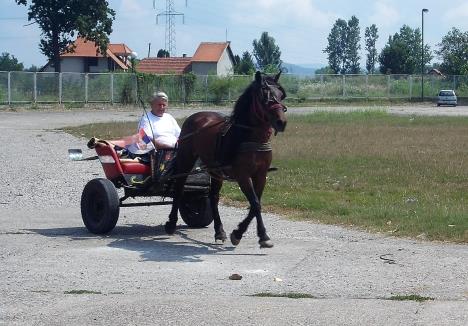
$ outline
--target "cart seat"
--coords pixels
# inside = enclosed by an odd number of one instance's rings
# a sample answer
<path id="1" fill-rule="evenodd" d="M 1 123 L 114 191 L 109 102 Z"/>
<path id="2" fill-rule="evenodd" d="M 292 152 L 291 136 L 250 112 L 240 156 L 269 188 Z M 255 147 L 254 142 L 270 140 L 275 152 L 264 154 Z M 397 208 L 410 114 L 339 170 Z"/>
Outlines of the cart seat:
<path id="1" fill-rule="evenodd" d="M 128 159 L 124 158 L 126 159 L 120 159 L 121 166 L 124 174 L 140 174 L 151 175 L 151 165 L 142 163 L 137 159 Z"/>

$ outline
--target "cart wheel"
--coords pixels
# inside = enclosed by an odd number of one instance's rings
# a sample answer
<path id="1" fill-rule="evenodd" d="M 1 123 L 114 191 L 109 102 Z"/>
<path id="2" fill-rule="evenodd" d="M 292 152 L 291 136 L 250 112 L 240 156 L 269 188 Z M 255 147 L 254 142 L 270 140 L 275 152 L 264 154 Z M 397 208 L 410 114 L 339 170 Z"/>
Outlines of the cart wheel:
<path id="1" fill-rule="evenodd" d="M 106 179 L 99 178 L 91 180 L 87 183 L 82 193 L 81 202 L 81 212 L 83 221 L 86 227 L 91 233 L 98 234 L 104 234 L 110 232 L 115 226 L 119 216 L 119 198 L 116 190 L 112 182 Z"/>
<path id="2" fill-rule="evenodd" d="M 209 225 L 213 220 L 210 204 L 209 198 L 205 195 L 189 194 L 185 193 L 181 199 L 179 207 L 179 211 L 183 220 L 188 226 L 198 228 L 205 227 Z"/>

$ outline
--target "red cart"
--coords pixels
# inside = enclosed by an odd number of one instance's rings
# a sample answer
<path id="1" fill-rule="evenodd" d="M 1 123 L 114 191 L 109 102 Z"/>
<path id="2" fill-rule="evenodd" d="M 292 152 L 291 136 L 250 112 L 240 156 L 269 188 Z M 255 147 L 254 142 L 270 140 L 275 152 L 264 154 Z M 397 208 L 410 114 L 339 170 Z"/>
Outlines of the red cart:
<path id="1" fill-rule="evenodd" d="M 97 178 L 88 182 L 84 188 L 81 199 L 81 211 L 83 222 L 89 231 L 96 234 L 104 234 L 113 230 L 118 220 L 120 207 L 163 205 L 172 204 L 171 198 L 173 197 L 173 185 L 175 176 L 155 179 L 154 165 L 149 162 L 143 162 L 139 159 L 121 158 L 115 146 L 119 146 L 119 141 L 109 141 L 92 138 L 88 144 L 89 148 L 95 149 L 97 156 L 103 167 L 106 178 Z M 211 179 L 209 174 L 196 166 L 187 179 L 179 211 L 184 222 L 191 227 L 206 227 L 213 221 L 208 194 L 210 190 Z M 147 201 L 124 203 L 129 198 L 140 198 L 143 197 L 160 197 L 160 201 Z M 123 189 L 123 195 L 119 198 L 119 193 L 117 189 Z"/>

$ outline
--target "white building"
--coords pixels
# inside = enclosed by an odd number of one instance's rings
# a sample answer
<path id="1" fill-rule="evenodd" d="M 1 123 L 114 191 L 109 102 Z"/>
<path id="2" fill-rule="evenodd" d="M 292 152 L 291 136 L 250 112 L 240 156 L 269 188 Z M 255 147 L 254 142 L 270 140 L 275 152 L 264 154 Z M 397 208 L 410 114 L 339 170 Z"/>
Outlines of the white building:
<path id="1" fill-rule="evenodd" d="M 62 72 L 92 73 L 103 72 L 110 72 L 118 70 L 122 70 L 125 71 L 132 68 L 130 58 L 132 51 L 129 47 L 124 44 L 109 44 L 106 52 L 106 56 L 102 55 L 93 41 L 88 41 L 82 38 L 78 38 L 74 43 L 74 51 L 60 55 L 61 67 Z M 55 71 L 52 62 L 48 62 L 40 71 L 52 72 Z"/>

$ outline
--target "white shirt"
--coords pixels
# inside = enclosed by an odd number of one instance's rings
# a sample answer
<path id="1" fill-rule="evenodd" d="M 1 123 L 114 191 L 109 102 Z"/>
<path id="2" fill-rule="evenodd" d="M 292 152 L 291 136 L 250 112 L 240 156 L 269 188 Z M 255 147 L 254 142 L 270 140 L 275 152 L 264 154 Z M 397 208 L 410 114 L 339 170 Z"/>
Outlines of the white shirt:
<path id="1" fill-rule="evenodd" d="M 146 113 L 148 114 L 143 114 L 139 122 L 138 131 L 143 129 L 148 137 L 170 147 L 175 147 L 177 141 L 179 137 L 181 130 L 176 120 L 168 113 L 164 113 L 162 117 L 157 116 L 150 112 Z M 127 148 L 133 153 L 138 154 L 142 154 L 142 150 L 138 148 L 134 143 Z M 151 142 L 146 145 L 147 146 L 144 152 L 147 152 L 154 148 Z"/>

